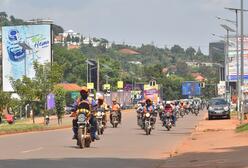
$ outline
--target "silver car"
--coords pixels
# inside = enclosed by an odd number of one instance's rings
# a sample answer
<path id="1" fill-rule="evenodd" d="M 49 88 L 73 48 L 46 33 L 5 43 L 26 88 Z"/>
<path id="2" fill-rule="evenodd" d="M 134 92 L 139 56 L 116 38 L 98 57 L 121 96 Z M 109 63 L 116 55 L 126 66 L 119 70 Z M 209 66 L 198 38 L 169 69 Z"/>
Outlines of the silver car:
<path id="1" fill-rule="evenodd" d="M 209 120 L 213 119 L 215 117 L 227 117 L 225 118 L 230 119 L 230 104 L 223 98 L 213 98 L 209 101 L 208 108 L 208 116 Z"/>

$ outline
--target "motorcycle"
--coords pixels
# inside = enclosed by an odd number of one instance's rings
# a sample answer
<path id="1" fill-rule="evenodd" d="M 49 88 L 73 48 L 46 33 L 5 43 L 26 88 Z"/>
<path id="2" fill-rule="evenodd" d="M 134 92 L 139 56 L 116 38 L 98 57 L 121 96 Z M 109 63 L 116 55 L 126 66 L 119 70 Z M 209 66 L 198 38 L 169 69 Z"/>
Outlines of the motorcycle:
<path id="1" fill-rule="evenodd" d="M 155 108 L 155 110 L 149 114 L 151 114 L 151 124 L 153 130 L 155 127 L 156 120 L 158 112 Z"/>
<path id="2" fill-rule="evenodd" d="M 103 110 L 102 109 L 98 109 L 96 115 L 97 125 L 97 129 L 98 135 L 102 135 L 104 131 L 105 124 L 106 124 L 104 120 L 105 114 Z"/>
<path id="3" fill-rule="evenodd" d="M 117 128 L 117 127 L 119 123 L 119 116 L 117 111 L 113 111 L 112 114 L 111 124 L 113 125 L 113 128 Z"/>
<path id="4" fill-rule="evenodd" d="M 50 121 L 50 119 L 48 115 L 46 115 L 45 120 L 45 125 L 48 126 Z"/>
<path id="5" fill-rule="evenodd" d="M 193 105 L 192 110 L 192 114 L 195 114 L 197 116 L 199 113 L 199 107 L 197 105 Z"/>
<path id="6" fill-rule="evenodd" d="M 141 127 L 142 129 L 143 127 L 143 119 L 142 121 L 143 115 L 142 116 L 143 111 L 140 109 L 138 110 L 137 111 L 137 125 Z"/>
<path id="7" fill-rule="evenodd" d="M 180 116 L 183 118 L 185 114 L 185 111 L 183 107 L 181 107 L 179 111 Z"/>
<path id="8" fill-rule="evenodd" d="M 151 123 L 152 117 L 151 113 L 147 112 L 146 114 L 145 112 L 144 119 L 144 129 L 146 133 L 146 135 L 150 135 L 151 133 L 152 127 Z"/>
<path id="9" fill-rule="evenodd" d="M 180 118 L 180 108 L 176 106 L 174 110 L 174 112 L 177 120 L 178 119 Z"/>
<path id="10" fill-rule="evenodd" d="M 163 121 L 163 126 L 165 126 L 165 129 L 166 127 L 169 132 L 172 127 L 172 116 L 170 115 L 173 115 L 169 112 L 165 112 L 164 114 Z"/>
<path id="11" fill-rule="evenodd" d="M 77 145 L 81 148 L 90 147 L 90 145 L 92 141 L 90 131 L 90 127 L 91 127 L 89 123 L 88 124 L 87 119 L 84 113 L 82 113 L 78 115 L 78 120 L 77 125 L 78 123 L 78 128 Z"/>

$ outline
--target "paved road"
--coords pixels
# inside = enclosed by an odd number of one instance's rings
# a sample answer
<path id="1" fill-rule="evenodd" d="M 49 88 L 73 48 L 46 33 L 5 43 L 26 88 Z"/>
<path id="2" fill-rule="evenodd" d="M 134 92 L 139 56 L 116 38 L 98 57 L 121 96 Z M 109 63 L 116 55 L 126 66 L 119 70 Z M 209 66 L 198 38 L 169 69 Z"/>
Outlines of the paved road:
<path id="1" fill-rule="evenodd" d="M 157 124 L 155 130 L 153 130 L 151 136 L 146 136 L 144 131 L 140 129 L 136 124 L 136 115 L 134 111 L 123 113 L 123 123 L 117 129 L 111 128 L 107 128 L 100 141 L 92 143 L 92 147 L 87 149 L 80 149 L 75 146 L 75 141 L 71 140 L 72 134 L 70 129 L 42 132 L 30 133 L 4 136 L 0 137 L 0 168 L 17 168 L 44 168 L 48 167 L 57 168 L 83 168 L 95 168 L 99 167 L 104 168 L 142 168 L 152 168 L 158 167 L 174 148 L 185 138 L 189 135 L 197 123 L 202 118 L 202 114 L 197 117 L 191 115 L 179 120 L 176 128 L 174 128 L 169 132 L 162 128 L 160 121 Z"/>

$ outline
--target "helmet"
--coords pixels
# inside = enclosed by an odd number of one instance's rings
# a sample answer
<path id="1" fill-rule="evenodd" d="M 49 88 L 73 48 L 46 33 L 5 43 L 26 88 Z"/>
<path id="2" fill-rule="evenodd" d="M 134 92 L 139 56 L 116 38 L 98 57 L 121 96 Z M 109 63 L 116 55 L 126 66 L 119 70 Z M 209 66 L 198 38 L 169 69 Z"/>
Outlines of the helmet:
<path id="1" fill-rule="evenodd" d="M 146 101 L 146 103 L 149 103 L 153 101 L 149 98 L 147 98 Z"/>
<path id="2" fill-rule="evenodd" d="M 83 86 L 80 91 L 80 93 L 88 93 L 89 91 L 87 87 L 85 86 Z"/>
<path id="3" fill-rule="evenodd" d="M 98 97 L 98 100 L 104 100 L 104 97 L 102 95 Z"/>

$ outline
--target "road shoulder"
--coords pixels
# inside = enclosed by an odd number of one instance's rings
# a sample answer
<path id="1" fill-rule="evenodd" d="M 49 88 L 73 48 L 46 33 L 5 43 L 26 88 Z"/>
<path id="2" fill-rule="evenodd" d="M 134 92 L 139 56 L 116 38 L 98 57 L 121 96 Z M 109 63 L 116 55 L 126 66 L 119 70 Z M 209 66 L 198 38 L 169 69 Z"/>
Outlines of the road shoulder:
<path id="1" fill-rule="evenodd" d="M 194 132 L 181 144 L 177 147 L 175 151 L 171 154 L 171 158 L 167 159 L 161 167 L 171 167 L 169 168 L 178 167 L 184 167 L 182 168 L 191 167 L 244 167 L 248 165 L 247 154 L 248 156 L 248 143 L 247 139 L 248 137 L 248 133 L 236 133 L 235 130 L 239 122 L 235 119 L 227 120 L 212 120 L 210 121 L 205 119 L 205 120 L 200 121 Z"/>

